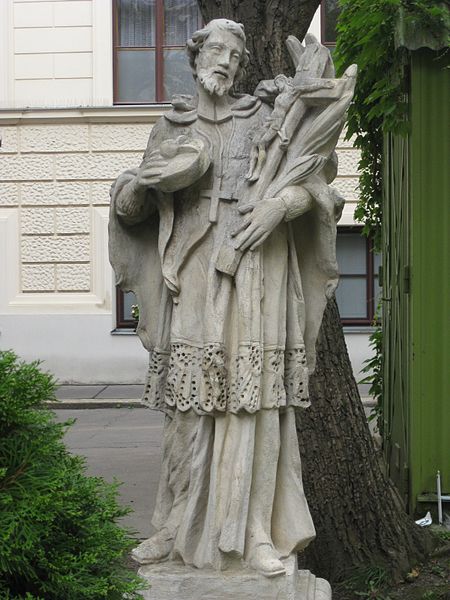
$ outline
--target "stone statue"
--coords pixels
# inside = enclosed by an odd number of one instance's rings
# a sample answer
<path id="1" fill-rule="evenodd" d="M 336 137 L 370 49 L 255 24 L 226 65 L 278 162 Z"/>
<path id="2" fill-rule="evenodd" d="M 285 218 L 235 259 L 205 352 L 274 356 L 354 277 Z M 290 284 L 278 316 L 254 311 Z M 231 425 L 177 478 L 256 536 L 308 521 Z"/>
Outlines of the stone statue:
<path id="1" fill-rule="evenodd" d="M 336 287 L 338 276 L 335 254 L 336 223 L 344 205 L 341 197 L 329 184 L 336 176 L 337 162 L 334 150 L 353 91 L 357 69 L 350 67 L 341 79 L 335 79 L 330 53 L 309 35 L 304 46 L 292 36 L 286 42 L 296 68 L 295 76 L 260 82 L 254 96 L 233 94 L 233 84 L 242 77 L 249 59 L 243 25 L 219 18 L 195 33 L 186 44 L 199 96 L 176 96 L 171 110 L 154 125 L 140 168 L 127 170 L 113 184 L 110 223 L 110 257 L 121 289 L 135 291 L 140 309 L 138 333 L 149 354 L 149 368 L 144 400 L 148 406 L 166 412 L 161 475 L 153 523 L 158 533 L 135 548 L 133 557 L 143 565 L 167 562 L 165 575 L 195 567 L 214 577 L 217 572 L 253 575 L 268 593 L 257 598 L 285 598 L 271 587 L 293 572 L 289 561 L 314 538 L 315 532 L 303 489 L 294 411 L 308 405 L 308 376 L 314 370 L 316 340 L 327 299 Z M 193 598 L 237 598 L 242 596 L 201 592 L 198 577 Z M 169 598 L 191 598 L 185 589 L 176 596 L 173 581 Z"/>

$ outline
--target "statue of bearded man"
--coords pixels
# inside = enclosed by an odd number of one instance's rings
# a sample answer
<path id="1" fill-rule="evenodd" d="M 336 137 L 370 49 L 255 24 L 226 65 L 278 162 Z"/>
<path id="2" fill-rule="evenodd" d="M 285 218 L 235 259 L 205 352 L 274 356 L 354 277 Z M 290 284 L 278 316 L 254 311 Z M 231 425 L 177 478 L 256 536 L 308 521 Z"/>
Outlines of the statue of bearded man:
<path id="1" fill-rule="evenodd" d="M 335 176 L 334 137 L 308 164 L 306 176 L 288 179 L 274 194 L 252 194 L 257 182 L 246 180 L 256 139 L 266 129 L 272 109 L 266 98 L 231 93 L 249 61 L 243 26 L 227 19 L 216 19 L 194 34 L 187 44 L 198 97 L 176 96 L 172 109 L 154 125 L 141 166 L 124 172 L 113 184 L 110 225 L 110 257 L 121 289 L 135 291 L 140 309 L 138 333 L 149 354 L 149 369 L 144 399 L 148 406 L 166 412 L 161 475 L 153 521 L 157 533 L 134 549 L 134 558 L 142 564 L 181 559 L 185 565 L 222 570 L 240 564 L 271 578 L 285 572 L 284 558 L 301 550 L 316 536 L 303 489 L 295 420 L 296 410 L 308 406 L 308 377 L 314 367 L 314 348 L 326 300 L 338 281 L 335 254 L 336 219 L 343 203 L 328 183 Z M 298 136 L 294 127 L 276 169 L 271 174 L 272 181 L 297 155 Z M 329 55 L 326 49 L 321 72 L 332 78 Z M 299 122 L 311 122 L 322 109 L 312 107 Z"/>

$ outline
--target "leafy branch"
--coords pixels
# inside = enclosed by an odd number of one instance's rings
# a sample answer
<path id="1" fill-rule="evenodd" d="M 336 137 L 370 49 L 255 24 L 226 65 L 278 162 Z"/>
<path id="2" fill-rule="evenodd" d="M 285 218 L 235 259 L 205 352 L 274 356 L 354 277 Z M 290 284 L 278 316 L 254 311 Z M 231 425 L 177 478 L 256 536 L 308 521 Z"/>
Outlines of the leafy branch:
<path id="1" fill-rule="evenodd" d="M 433 0 L 341 0 L 340 5 L 341 10 L 337 26 L 338 34 L 334 58 L 338 71 L 342 72 L 348 64 L 356 63 L 359 69 L 354 98 L 348 112 L 347 137 L 354 137 L 354 145 L 361 151 L 359 186 L 360 196 L 355 213 L 355 219 L 363 224 L 363 233 L 374 240 L 375 248 L 380 250 L 382 215 L 382 170 L 383 136 L 387 132 L 406 136 L 409 130 L 407 83 L 408 50 L 395 45 L 400 17 L 405 28 L 426 33 L 430 38 L 444 40 L 449 40 L 449 8 L 443 3 L 437 3 Z"/>

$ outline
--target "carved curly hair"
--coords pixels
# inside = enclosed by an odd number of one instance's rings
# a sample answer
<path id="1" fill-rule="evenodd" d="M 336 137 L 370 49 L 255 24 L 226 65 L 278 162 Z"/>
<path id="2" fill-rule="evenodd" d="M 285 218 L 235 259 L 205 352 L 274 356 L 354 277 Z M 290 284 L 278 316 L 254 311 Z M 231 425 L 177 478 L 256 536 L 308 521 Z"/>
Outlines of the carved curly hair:
<path id="1" fill-rule="evenodd" d="M 195 32 L 187 42 L 187 51 L 189 62 L 195 78 L 197 77 L 196 72 L 195 61 L 198 54 L 204 43 L 210 34 L 214 29 L 227 30 L 244 42 L 244 49 L 240 60 L 239 67 L 236 73 L 235 82 L 237 82 L 244 77 L 246 68 L 249 63 L 249 58 L 250 54 L 245 45 L 246 39 L 243 25 L 227 19 L 214 19 L 208 23 L 205 27 Z"/>

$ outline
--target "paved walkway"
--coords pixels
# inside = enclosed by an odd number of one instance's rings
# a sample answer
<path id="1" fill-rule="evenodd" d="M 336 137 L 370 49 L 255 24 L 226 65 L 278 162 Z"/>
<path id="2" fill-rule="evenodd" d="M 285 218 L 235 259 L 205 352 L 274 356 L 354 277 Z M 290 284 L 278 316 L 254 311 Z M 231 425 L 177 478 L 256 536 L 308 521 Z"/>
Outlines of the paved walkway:
<path id="1" fill-rule="evenodd" d="M 102 477 L 111 482 L 115 479 L 123 483 L 120 488 L 120 498 L 123 503 L 133 509 L 133 513 L 123 519 L 124 524 L 133 530 L 139 538 L 148 538 L 153 531 L 150 521 L 155 502 L 159 478 L 162 435 L 164 417 L 160 412 L 138 408 L 71 409 L 66 406 L 66 410 L 56 410 L 55 415 L 59 423 L 73 418 L 75 422 L 67 431 L 65 441 L 69 450 L 86 458 L 88 474 Z"/>
<path id="2" fill-rule="evenodd" d="M 144 389 L 144 384 L 97 384 L 93 385 L 61 385 L 57 388 L 56 397 L 61 400 L 70 399 L 135 399 L 140 398 Z"/>
<path id="3" fill-rule="evenodd" d="M 94 385 L 61 385 L 57 388 L 56 393 L 57 403 L 49 403 L 57 408 L 82 408 L 86 407 L 95 408 L 111 408 L 123 406 L 131 406 L 138 407 L 142 405 L 140 401 L 144 388 L 144 384 L 124 384 L 122 385 L 100 384 Z"/>

